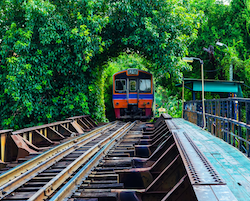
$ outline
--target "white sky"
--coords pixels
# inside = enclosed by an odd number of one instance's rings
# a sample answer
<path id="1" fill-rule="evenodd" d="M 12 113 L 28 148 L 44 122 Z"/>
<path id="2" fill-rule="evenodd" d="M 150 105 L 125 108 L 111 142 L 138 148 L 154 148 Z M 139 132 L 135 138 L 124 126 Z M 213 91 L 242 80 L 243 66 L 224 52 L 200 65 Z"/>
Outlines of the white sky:
<path id="1" fill-rule="evenodd" d="M 221 1 L 226 5 L 229 5 L 231 1 L 232 0 L 218 0 Z"/>

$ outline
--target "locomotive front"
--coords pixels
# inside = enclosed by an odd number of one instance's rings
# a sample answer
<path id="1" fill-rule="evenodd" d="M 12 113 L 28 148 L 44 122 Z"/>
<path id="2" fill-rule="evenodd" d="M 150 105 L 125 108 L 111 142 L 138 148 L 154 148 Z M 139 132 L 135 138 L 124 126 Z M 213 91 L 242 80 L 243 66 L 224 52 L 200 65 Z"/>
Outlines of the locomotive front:
<path id="1" fill-rule="evenodd" d="M 154 99 L 153 78 L 151 73 L 142 70 L 136 69 L 129 69 L 118 72 L 113 75 L 113 103 L 115 114 L 117 119 L 148 119 L 152 117 L 152 108 Z"/>

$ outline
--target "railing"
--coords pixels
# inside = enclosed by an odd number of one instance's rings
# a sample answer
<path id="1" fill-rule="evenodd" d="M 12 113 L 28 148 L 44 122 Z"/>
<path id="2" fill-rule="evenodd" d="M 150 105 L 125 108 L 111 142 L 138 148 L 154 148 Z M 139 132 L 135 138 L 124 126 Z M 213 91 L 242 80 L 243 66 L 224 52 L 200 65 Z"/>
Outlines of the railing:
<path id="1" fill-rule="evenodd" d="M 250 158 L 250 99 L 240 98 L 228 98 L 226 99 L 219 99 L 205 100 L 206 129 L 214 135 L 222 139 L 232 145 L 236 147 Z M 198 100 L 194 101 L 189 101 L 184 103 L 184 119 L 194 123 L 203 128 L 202 102 Z"/>
<path id="2" fill-rule="evenodd" d="M 66 139 L 66 137 L 71 137 L 82 134 L 85 132 L 91 130 L 98 125 L 87 115 L 81 116 L 71 117 L 66 120 L 38 126 L 31 127 L 19 130 L 12 132 L 12 130 L 0 130 L 0 168 L 6 166 L 5 162 L 9 162 L 17 160 L 25 157 L 30 154 L 35 154 L 40 151 L 47 149 L 51 146 L 58 144 L 62 140 Z"/>

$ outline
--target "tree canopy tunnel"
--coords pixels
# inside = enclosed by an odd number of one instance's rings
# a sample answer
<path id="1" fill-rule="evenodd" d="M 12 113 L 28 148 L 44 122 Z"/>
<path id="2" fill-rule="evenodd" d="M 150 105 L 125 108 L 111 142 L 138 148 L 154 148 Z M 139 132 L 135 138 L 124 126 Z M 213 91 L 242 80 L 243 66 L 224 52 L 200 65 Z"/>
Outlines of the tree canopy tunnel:
<path id="1" fill-rule="evenodd" d="M 0 36 L 1 40 L 0 53 L 1 58 L 0 77 L 0 100 L 1 110 L 0 117 L 2 128 L 17 128 L 60 120 L 70 116 L 85 114 L 90 114 L 98 120 L 105 120 L 104 95 L 104 80 L 102 74 L 105 69 L 105 63 L 109 58 L 116 57 L 127 49 L 138 54 L 151 63 L 149 70 L 158 78 L 165 77 L 168 73 L 180 79 L 182 68 L 188 68 L 187 64 L 181 61 L 181 57 L 188 54 L 187 47 L 191 41 L 195 39 L 202 14 L 193 10 L 191 7 L 176 0 L 156 0 L 146 1 L 124 0 L 120 1 L 106 0 L 73 0 L 69 1 L 55 0 L 2 0 L 0 4 Z"/>

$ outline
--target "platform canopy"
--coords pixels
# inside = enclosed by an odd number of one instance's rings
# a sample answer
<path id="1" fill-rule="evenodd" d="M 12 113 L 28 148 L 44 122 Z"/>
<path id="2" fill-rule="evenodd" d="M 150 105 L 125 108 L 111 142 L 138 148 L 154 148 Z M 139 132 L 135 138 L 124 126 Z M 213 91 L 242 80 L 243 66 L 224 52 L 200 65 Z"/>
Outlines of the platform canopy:
<path id="1" fill-rule="evenodd" d="M 238 96 L 236 97 L 243 97 L 241 86 L 244 82 L 238 81 L 231 81 L 219 80 L 215 80 L 205 79 L 204 82 L 204 91 L 207 92 L 219 92 L 234 93 Z M 202 83 L 201 79 L 184 78 L 184 86 L 194 92 L 198 92 L 202 90 Z M 181 86 L 181 84 L 177 85 L 180 86 Z"/>

